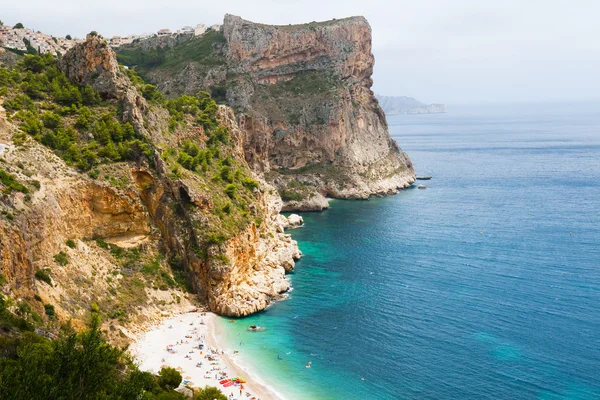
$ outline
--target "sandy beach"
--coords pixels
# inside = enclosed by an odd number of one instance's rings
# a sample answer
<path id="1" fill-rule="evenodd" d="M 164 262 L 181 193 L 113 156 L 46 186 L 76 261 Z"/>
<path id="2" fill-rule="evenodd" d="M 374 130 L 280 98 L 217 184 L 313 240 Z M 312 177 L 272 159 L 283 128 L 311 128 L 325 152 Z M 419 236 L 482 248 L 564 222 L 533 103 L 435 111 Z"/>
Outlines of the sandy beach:
<path id="1" fill-rule="evenodd" d="M 209 312 L 191 312 L 164 319 L 158 324 L 148 329 L 130 348 L 130 352 L 140 369 L 157 374 L 163 366 L 167 366 L 178 369 L 184 379 L 181 385 L 196 388 L 202 388 L 206 386 L 214 386 L 218 388 L 230 399 L 278 400 L 283 398 L 256 380 L 235 363 L 236 350 L 221 347 L 218 338 L 220 334 L 216 326 L 217 315 Z M 219 382 L 236 377 L 242 378 L 246 383 L 237 383 L 227 387 Z"/>

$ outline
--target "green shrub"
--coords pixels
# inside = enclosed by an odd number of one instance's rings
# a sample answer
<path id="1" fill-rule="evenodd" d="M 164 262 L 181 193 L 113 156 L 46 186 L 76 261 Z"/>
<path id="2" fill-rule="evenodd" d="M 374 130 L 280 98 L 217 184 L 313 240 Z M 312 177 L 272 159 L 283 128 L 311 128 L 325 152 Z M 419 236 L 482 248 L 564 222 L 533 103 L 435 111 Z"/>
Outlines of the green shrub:
<path id="1" fill-rule="evenodd" d="M 142 266 L 141 270 L 143 273 L 152 275 L 157 273 L 160 268 L 160 264 L 158 260 L 153 260 L 150 264 L 146 264 Z"/>
<path id="2" fill-rule="evenodd" d="M 78 112 L 78 116 L 75 122 L 75 126 L 79 129 L 85 130 L 89 129 L 93 121 L 93 116 L 92 111 L 87 107 L 85 106 L 80 108 Z"/>
<path id="3" fill-rule="evenodd" d="M 87 106 L 92 106 L 100 103 L 101 101 L 100 95 L 90 86 L 88 85 L 81 89 L 81 96 L 83 104 Z"/>
<path id="4" fill-rule="evenodd" d="M 227 202 L 223 207 L 222 205 L 221 211 L 226 214 L 228 215 L 231 214 L 232 207 L 231 203 Z"/>
<path id="5" fill-rule="evenodd" d="M 225 238 L 223 234 L 211 232 L 209 233 L 208 233 L 206 237 L 206 241 L 207 245 L 219 245 L 225 242 Z"/>
<path id="6" fill-rule="evenodd" d="M 280 191 L 280 195 L 283 201 L 300 201 L 304 200 L 305 196 L 295 191 L 285 189 Z"/>
<path id="7" fill-rule="evenodd" d="M 50 318 L 54 318 L 55 316 L 55 308 L 53 305 L 49 304 L 45 304 L 44 307 L 46 315 Z"/>
<path id="8" fill-rule="evenodd" d="M 38 324 L 44 323 L 42 318 L 38 313 L 34 312 L 32 312 L 31 315 L 32 319 Z"/>
<path id="9" fill-rule="evenodd" d="M 161 274 L 161 276 L 164 282 L 167 286 L 172 288 L 175 287 L 176 287 L 176 283 L 172 276 L 166 272 L 164 270 Z"/>
<path id="10" fill-rule="evenodd" d="M 33 110 L 34 106 L 33 102 L 30 97 L 25 94 L 17 94 L 14 98 L 6 100 L 4 103 L 4 107 L 8 110 L 14 111 L 25 110 Z"/>
<path id="11" fill-rule="evenodd" d="M 158 383 L 160 387 L 166 390 L 171 390 L 177 388 L 180 384 L 182 380 L 181 374 L 174 368 L 167 367 L 161 369 L 159 373 Z"/>
<path id="12" fill-rule="evenodd" d="M 207 386 L 203 389 L 201 389 L 194 395 L 193 400 L 227 400 L 227 396 L 222 393 L 218 388 L 211 386 Z"/>
<path id="13" fill-rule="evenodd" d="M 52 282 L 51 278 L 47 272 L 48 271 L 44 270 L 40 269 L 41 270 L 36 271 L 34 277 L 35 275 L 35 278 L 44 282 L 51 286 L 52 286 Z M 41 297 L 40 300 L 38 301 L 41 301 Z"/>
<path id="14" fill-rule="evenodd" d="M 227 195 L 228 197 L 232 199 L 235 198 L 236 185 L 233 184 L 229 184 L 225 187 L 224 191 Z"/>
<path id="15" fill-rule="evenodd" d="M 18 311 L 20 315 L 23 315 L 31 313 L 31 309 L 28 303 L 26 302 L 22 302 L 18 304 Z"/>
<path id="16" fill-rule="evenodd" d="M 55 129 L 59 127 L 61 123 L 61 119 L 60 116 L 54 113 L 47 111 L 41 115 L 41 117 L 44 127 L 45 127 L 49 129 Z"/>
<path id="17" fill-rule="evenodd" d="M 71 248 L 74 249 L 76 246 L 75 242 L 72 240 L 70 239 L 66 241 L 66 245 Z"/>
<path id="18" fill-rule="evenodd" d="M 160 92 L 156 86 L 149 84 L 144 84 L 141 89 L 142 95 L 146 99 L 151 102 L 160 103 L 164 102 L 164 97 L 162 93 Z"/>
<path id="19" fill-rule="evenodd" d="M 233 178 L 232 174 L 231 173 L 231 168 L 228 166 L 222 166 L 220 170 L 220 175 L 219 175 L 222 180 L 226 182 L 232 182 Z"/>
<path id="20" fill-rule="evenodd" d="M 250 190 L 254 190 L 254 189 L 259 187 L 259 183 L 257 181 L 247 177 L 245 177 L 242 182 L 242 185 L 245 187 Z"/>
<path id="21" fill-rule="evenodd" d="M 59 252 L 59 253 L 54 256 L 54 260 L 60 265 L 63 266 L 67 265 L 69 262 L 69 260 L 67 254 L 62 251 Z"/>
<path id="22" fill-rule="evenodd" d="M 110 245 L 102 239 L 97 239 L 96 242 L 97 245 L 101 248 L 105 249 L 109 249 L 110 247 Z"/>

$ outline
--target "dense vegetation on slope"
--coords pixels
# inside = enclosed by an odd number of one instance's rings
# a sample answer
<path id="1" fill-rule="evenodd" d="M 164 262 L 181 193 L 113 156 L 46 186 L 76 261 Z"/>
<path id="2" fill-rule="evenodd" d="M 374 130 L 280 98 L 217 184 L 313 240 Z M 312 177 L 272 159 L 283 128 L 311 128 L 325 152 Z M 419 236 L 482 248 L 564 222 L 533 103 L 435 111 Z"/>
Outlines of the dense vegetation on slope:
<path id="1" fill-rule="evenodd" d="M 3 333 L 0 337 L 0 399 L 26 400 L 67 399 L 178 400 L 187 399 L 184 395 L 174 391 L 182 381 L 181 374 L 172 368 L 163 368 L 157 376 L 139 370 L 127 356 L 124 351 L 108 344 L 101 333 L 99 316 L 93 312 L 90 326 L 87 330 L 77 333 L 68 325 L 63 326 L 58 337 L 52 340 L 34 332 L 30 324 L 8 311 L 6 301 L 0 294 L 0 328 Z M 194 400 L 227 399 L 214 388 L 208 387 L 195 393 Z"/>
<path id="2" fill-rule="evenodd" d="M 21 129 L 38 141 L 54 150 L 68 165 L 72 165 L 83 171 L 90 171 L 90 177 L 99 178 L 98 165 L 121 161 L 139 161 L 143 159 L 152 164 L 152 150 L 156 145 L 143 136 L 137 134 L 129 122 L 123 122 L 122 107 L 116 100 L 102 100 L 92 87 L 73 85 L 57 67 L 55 58 L 50 55 L 27 55 L 13 70 L 0 67 L 0 91 L 5 97 L 4 106 Z M 245 227 L 252 219 L 247 206 L 255 199 L 252 192 L 259 184 L 250 178 L 250 171 L 232 157 L 228 130 L 217 122 L 217 105 L 207 92 L 167 100 L 155 87 L 144 82 L 133 70 L 123 70 L 148 101 L 155 106 L 167 108 L 170 115 L 169 129 L 172 133 L 201 126 L 205 134 L 204 140 L 200 137 L 184 140 L 178 146 L 165 149 L 163 158 L 171 168 L 171 178 L 180 179 L 188 171 L 203 181 L 203 188 L 211 193 L 215 205 L 209 229 L 202 230 L 203 241 L 197 245 L 201 247 L 212 242 L 219 243 Z M 22 136 L 15 136 L 17 143 Z"/>
<path id="3" fill-rule="evenodd" d="M 150 155 L 150 147 L 144 138 L 136 134 L 131 124 L 127 122 L 122 122 L 122 111 L 119 104 L 115 102 L 103 101 L 92 87 L 75 85 L 69 82 L 65 75 L 58 69 L 55 58 L 51 54 L 41 55 L 26 55 L 12 71 L 0 66 L 0 95 L 5 96 L 4 107 L 10 112 L 14 112 L 13 120 L 18 123 L 23 131 L 45 145 L 53 149 L 67 164 L 77 166 L 80 170 L 88 171 L 98 164 L 123 160 L 138 160 L 145 155 Z"/>
<path id="4" fill-rule="evenodd" d="M 223 44 L 225 39 L 221 32 L 210 29 L 208 29 L 206 33 L 197 38 L 194 38 L 172 48 L 165 48 L 158 46 L 149 50 L 144 50 L 140 47 L 125 47 L 119 49 L 118 58 L 120 63 L 130 66 L 135 66 L 138 72 L 143 73 L 150 69 L 159 67 L 175 69 L 184 67 L 190 62 L 195 62 L 201 65 L 210 66 L 225 65 L 225 59 L 218 51 L 215 45 Z"/>

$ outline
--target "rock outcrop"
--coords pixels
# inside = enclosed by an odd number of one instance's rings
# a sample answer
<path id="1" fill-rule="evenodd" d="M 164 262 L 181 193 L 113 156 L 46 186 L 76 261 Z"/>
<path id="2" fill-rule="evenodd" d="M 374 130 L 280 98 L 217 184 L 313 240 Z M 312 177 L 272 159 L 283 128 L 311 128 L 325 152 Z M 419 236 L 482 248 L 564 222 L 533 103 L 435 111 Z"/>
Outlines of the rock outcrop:
<path id="1" fill-rule="evenodd" d="M 226 14 L 220 37 L 216 37 L 207 57 L 214 65 L 210 66 L 199 57 L 167 68 L 160 65 L 138 65 L 148 77 L 169 95 L 195 92 L 200 89 L 211 90 L 237 111 L 239 125 L 245 133 L 243 148 L 247 162 L 256 172 L 265 174 L 266 178 L 278 188 L 286 204 L 285 210 L 319 210 L 327 207 L 326 197 L 359 199 L 394 193 L 414 182 L 414 170 L 409 158 L 390 137 L 385 116 L 371 90 L 374 59 L 371 50 L 371 28 L 363 16 L 303 25 L 273 26 L 254 23 Z M 201 39 L 191 39 L 185 46 L 192 49 L 195 43 L 207 46 Z M 183 57 L 174 46 L 168 56 Z"/>
<path id="2" fill-rule="evenodd" d="M 59 60 L 59 65 L 61 69 L 72 82 L 83 85 L 91 85 L 101 95 L 106 98 L 120 99 L 130 86 L 128 79 L 120 73 L 119 67 L 113 51 L 102 37 L 95 35 L 88 35 L 86 42 L 84 44 L 76 45 Z"/>
<path id="3" fill-rule="evenodd" d="M 82 85 L 90 85 L 104 98 L 120 100 L 122 104 L 124 118 L 132 124 L 136 131 L 158 142 L 162 140 L 161 133 L 166 131 L 168 115 L 163 109 L 150 107 L 145 99 L 133 86 L 128 78 L 120 69 L 114 52 L 101 36 L 89 35 L 84 43 L 75 46 L 66 53 L 59 61 L 59 65 L 65 74 L 72 82 Z"/>

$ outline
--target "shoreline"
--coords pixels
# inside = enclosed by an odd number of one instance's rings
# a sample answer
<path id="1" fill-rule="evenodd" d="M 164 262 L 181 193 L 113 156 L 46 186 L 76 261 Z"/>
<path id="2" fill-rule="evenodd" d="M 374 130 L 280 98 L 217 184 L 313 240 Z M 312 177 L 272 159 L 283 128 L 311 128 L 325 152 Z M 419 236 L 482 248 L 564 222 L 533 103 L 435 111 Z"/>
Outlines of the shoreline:
<path id="1" fill-rule="evenodd" d="M 211 313 L 212 323 L 209 327 L 209 340 L 211 340 L 214 347 L 224 351 L 223 357 L 226 364 L 230 366 L 232 370 L 252 378 L 251 382 L 249 378 L 247 388 L 255 387 L 255 391 L 261 394 L 261 400 L 284 400 L 284 397 L 274 389 L 265 384 L 261 377 L 247 368 L 235 362 L 237 357 L 233 353 L 234 350 L 229 348 L 221 335 L 221 339 L 216 338 L 222 334 L 222 330 L 225 330 L 224 326 L 219 329 L 217 320 L 222 317 L 215 314 Z"/>
<path id="2" fill-rule="evenodd" d="M 223 328 L 218 327 L 218 317 L 215 313 L 195 311 L 171 316 L 163 319 L 159 322 L 151 326 L 138 336 L 129 349 L 130 355 L 141 370 L 148 371 L 157 374 L 164 365 L 180 370 L 183 379 L 180 387 L 189 386 L 202 389 L 206 386 L 215 386 L 230 398 L 238 399 L 273 400 L 282 400 L 283 396 L 265 384 L 263 379 L 237 363 L 235 359 L 234 350 L 227 347 L 223 340 L 217 337 L 223 335 Z M 240 395 L 240 386 L 223 387 L 219 382 L 226 377 L 217 377 L 222 374 L 226 374 L 228 378 L 235 377 L 243 377 L 247 382 L 243 384 L 242 395 Z M 204 345 L 203 351 L 198 348 L 200 344 Z M 207 358 L 210 354 L 211 360 Z"/>

